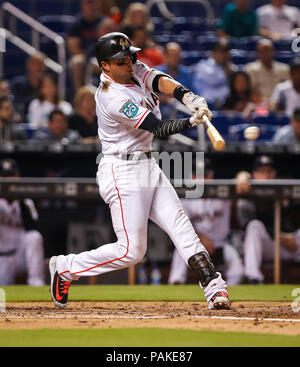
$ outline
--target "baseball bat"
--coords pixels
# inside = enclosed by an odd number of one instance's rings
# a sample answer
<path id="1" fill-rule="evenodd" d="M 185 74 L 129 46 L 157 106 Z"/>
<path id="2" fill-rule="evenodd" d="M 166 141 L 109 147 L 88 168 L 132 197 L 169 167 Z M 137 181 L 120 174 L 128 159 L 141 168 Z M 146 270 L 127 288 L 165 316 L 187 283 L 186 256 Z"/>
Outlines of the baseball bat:
<path id="1" fill-rule="evenodd" d="M 224 150 L 226 144 L 224 140 L 216 128 L 215 128 L 206 115 L 205 116 L 204 114 L 203 119 L 205 122 L 205 124 L 204 124 L 206 128 L 207 134 L 215 150 L 220 151 Z"/>

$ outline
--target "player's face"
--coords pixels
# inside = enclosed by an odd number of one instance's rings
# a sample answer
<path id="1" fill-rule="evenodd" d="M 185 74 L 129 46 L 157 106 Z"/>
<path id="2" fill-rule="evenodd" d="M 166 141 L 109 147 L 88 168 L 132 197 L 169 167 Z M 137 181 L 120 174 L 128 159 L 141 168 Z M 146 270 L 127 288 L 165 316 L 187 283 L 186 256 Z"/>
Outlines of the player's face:
<path id="1" fill-rule="evenodd" d="M 118 83 L 123 84 L 129 84 L 132 82 L 133 70 L 132 58 L 129 56 L 126 57 L 121 59 L 115 60 L 109 60 L 109 62 L 102 62 L 102 66 L 107 75 L 111 77 L 112 79 Z"/>
<path id="2" fill-rule="evenodd" d="M 262 166 L 257 168 L 253 173 L 253 178 L 258 180 L 262 180 L 273 179 L 276 177 L 276 172 L 273 167 L 269 166 L 265 165 L 267 166 Z"/>

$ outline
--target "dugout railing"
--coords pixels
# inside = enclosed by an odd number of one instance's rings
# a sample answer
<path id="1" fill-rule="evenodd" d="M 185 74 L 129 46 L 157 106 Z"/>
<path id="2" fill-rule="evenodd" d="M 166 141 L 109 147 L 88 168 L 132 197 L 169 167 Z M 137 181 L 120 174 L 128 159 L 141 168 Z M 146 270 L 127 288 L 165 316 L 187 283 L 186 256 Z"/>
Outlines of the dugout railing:
<path id="1" fill-rule="evenodd" d="M 236 189 L 235 180 L 229 179 L 224 180 L 220 179 L 214 180 L 206 180 L 203 189 L 201 198 L 237 199 L 240 198 L 253 198 L 265 200 L 272 200 L 274 204 L 274 284 L 280 284 L 280 244 L 281 222 L 281 204 L 285 199 L 296 200 L 300 199 L 300 180 L 283 180 L 279 179 L 271 180 L 251 180 L 251 190 L 246 194 L 241 195 L 236 193 Z M 11 199 L 19 199 L 30 198 L 34 200 L 43 199 L 55 199 L 94 200 L 101 201 L 97 185 L 95 179 L 88 178 L 84 179 L 68 178 L 30 178 L 10 179 L 2 178 L 0 181 L 0 197 Z M 187 192 L 195 189 L 196 185 L 201 185 L 203 181 L 192 180 L 194 181 L 185 182 L 185 186 L 179 187 L 175 187 L 179 197 L 186 197 Z M 132 266 L 128 273 L 128 284 L 135 284 L 134 268 Z"/>

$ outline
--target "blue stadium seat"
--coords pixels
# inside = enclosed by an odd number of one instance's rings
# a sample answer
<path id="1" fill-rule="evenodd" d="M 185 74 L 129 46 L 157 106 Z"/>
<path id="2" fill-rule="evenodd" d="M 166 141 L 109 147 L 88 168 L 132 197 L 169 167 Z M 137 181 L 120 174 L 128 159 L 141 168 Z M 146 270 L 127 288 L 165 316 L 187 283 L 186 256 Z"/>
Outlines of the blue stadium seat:
<path id="1" fill-rule="evenodd" d="M 75 17 L 70 15 L 45 15 L 47 16 L 42 16 L 38 18 L 38 21 L 53 31 L 63 36 L 67 33 L 68 30 L 71 25 L 75 20 Z"/>
<path id="2" fill-rule="evenodd" d="M 240 114 L 236 113 L 232 114 L 222 113 L 224 112 L 218 112 L 214 111 L 213 119 L 212 121 L 214 125 L 218 130 L 224 138 L 227 138 L 229 133 L 229 127 L 233 125 L 242 124 L 246 123 L 246 121 L 244 117 Z"/>

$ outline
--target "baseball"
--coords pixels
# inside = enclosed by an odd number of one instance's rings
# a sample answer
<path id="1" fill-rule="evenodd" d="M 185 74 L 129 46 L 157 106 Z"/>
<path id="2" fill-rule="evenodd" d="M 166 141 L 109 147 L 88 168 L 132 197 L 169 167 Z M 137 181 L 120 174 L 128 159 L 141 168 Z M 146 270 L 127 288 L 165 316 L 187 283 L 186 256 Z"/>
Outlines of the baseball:
<path id="1" fill-rule="evenodd" d="M 253 140 L 257 139 L 260 133 L 260 129 L 256 126 L 251 126 L 246 129 L 245 129 L 244 133 L 244 137 L 248 140 Z"/>

